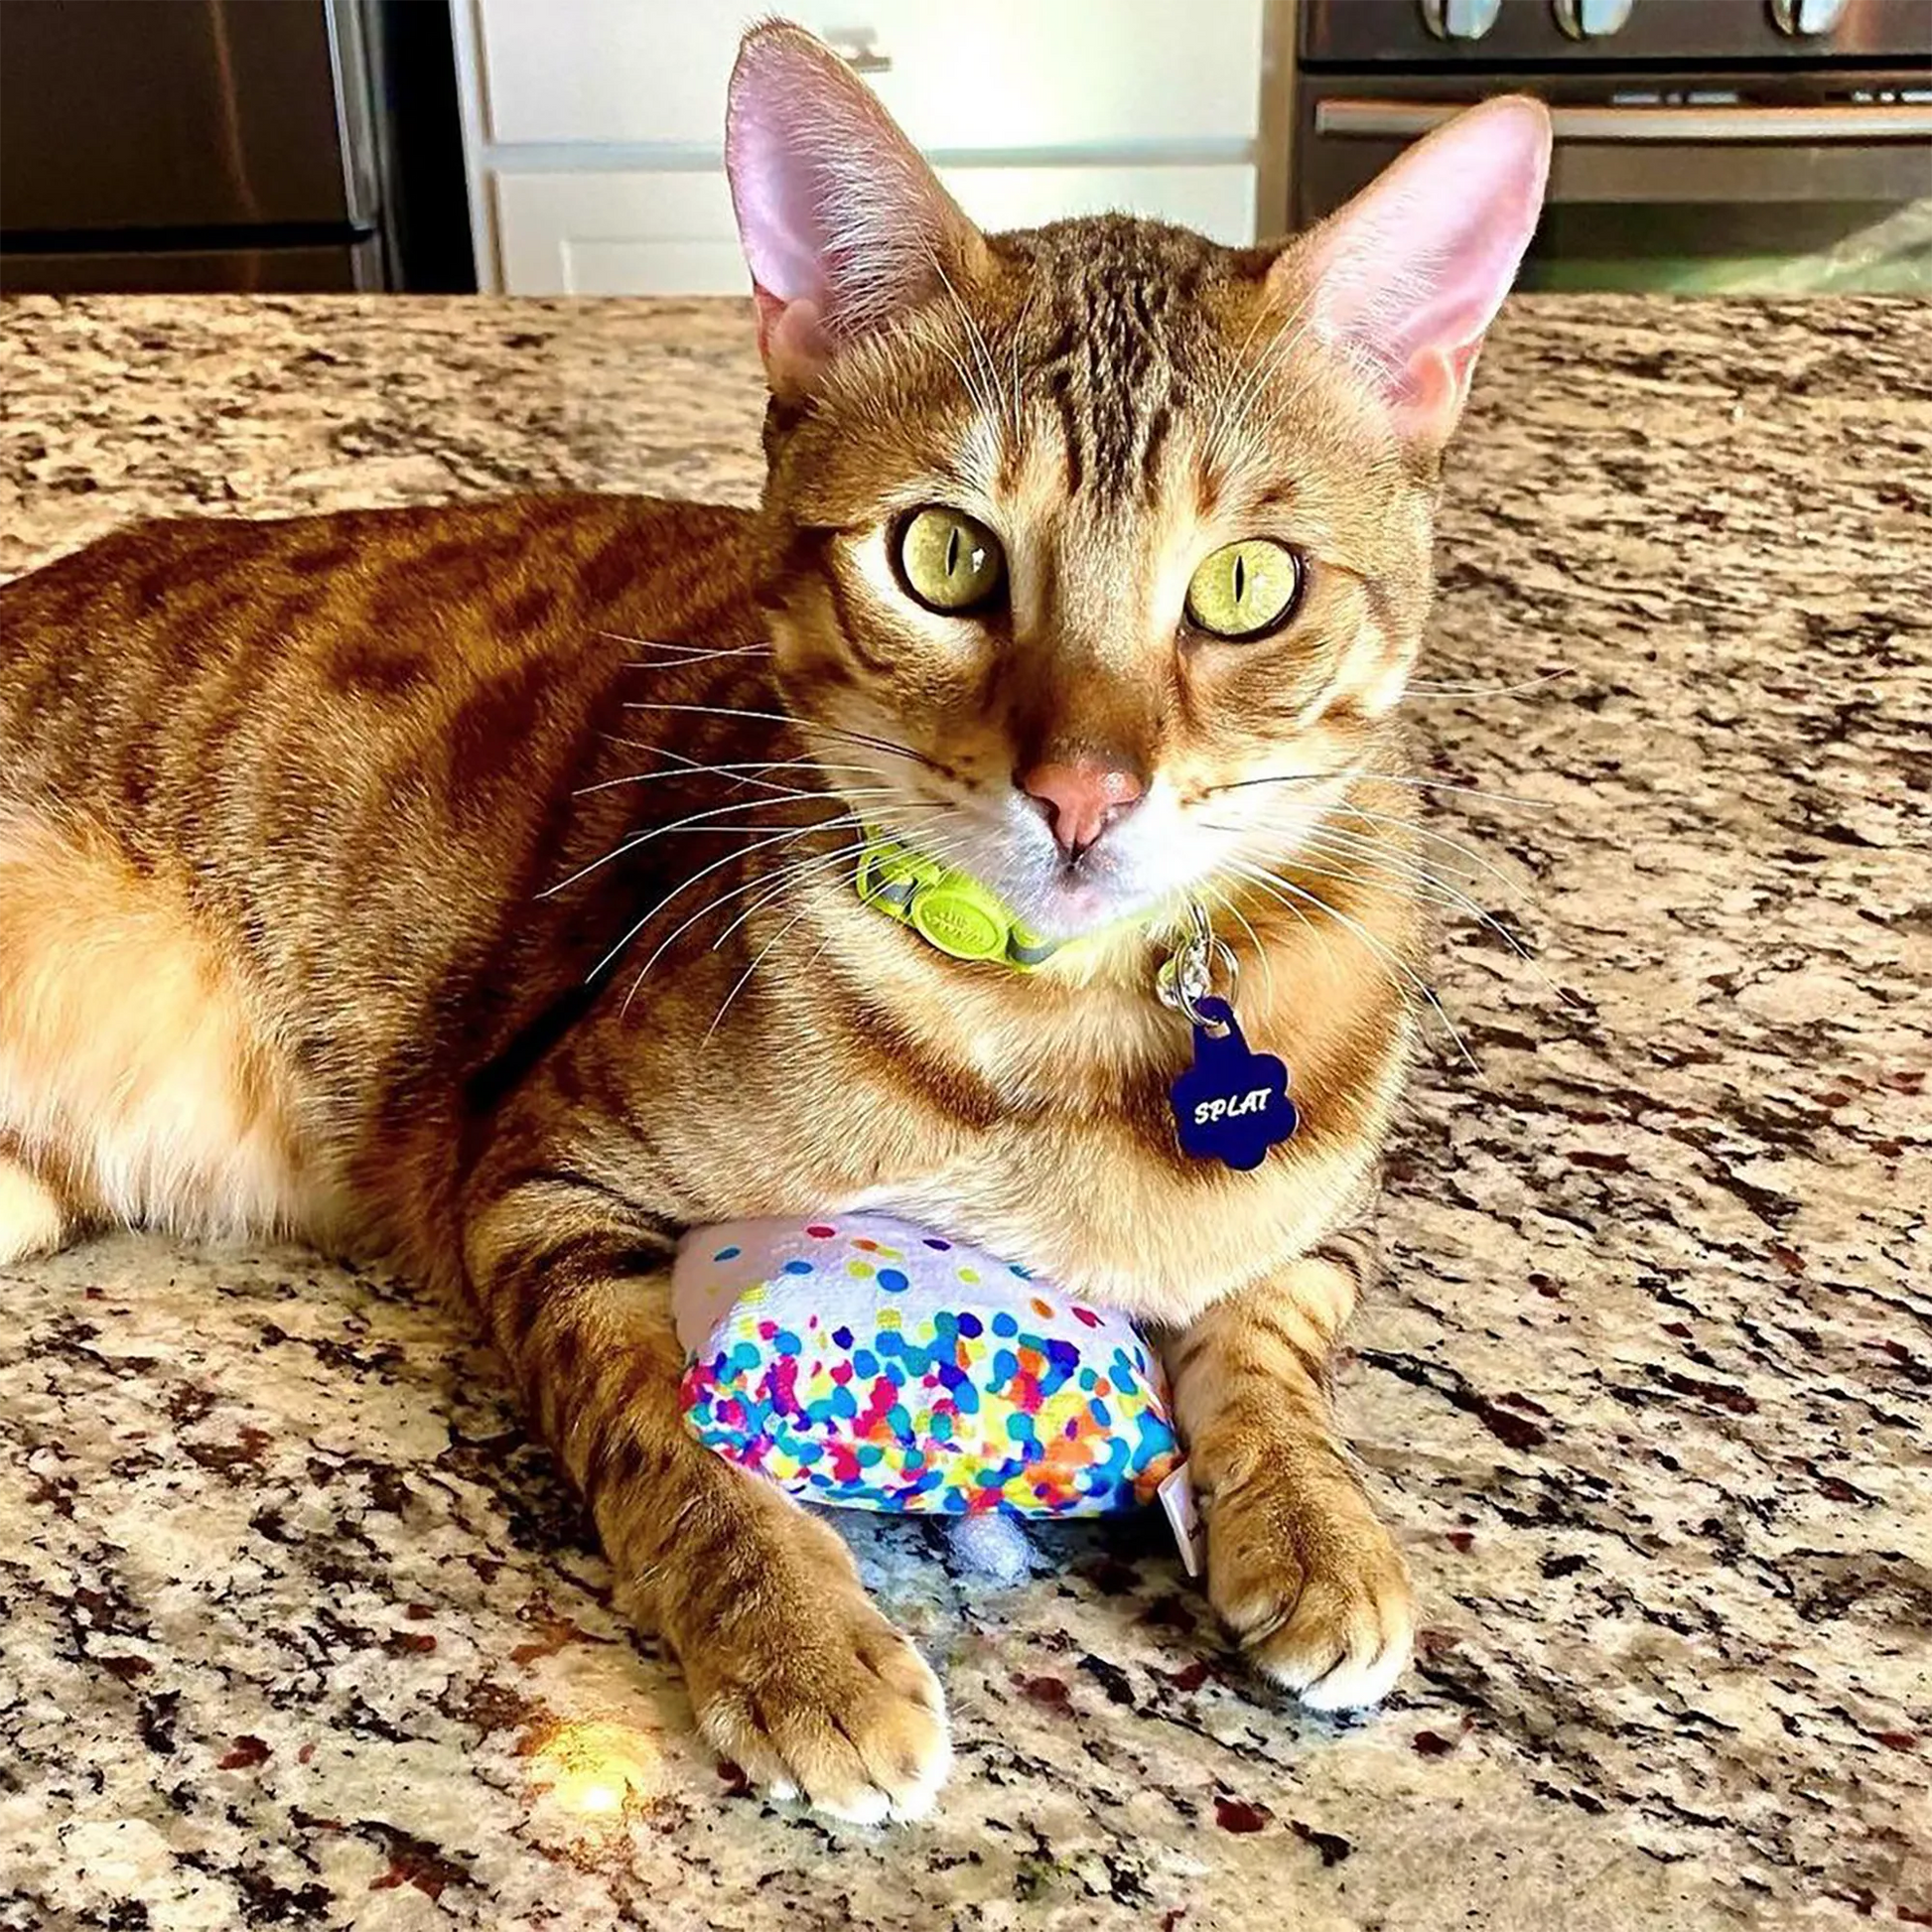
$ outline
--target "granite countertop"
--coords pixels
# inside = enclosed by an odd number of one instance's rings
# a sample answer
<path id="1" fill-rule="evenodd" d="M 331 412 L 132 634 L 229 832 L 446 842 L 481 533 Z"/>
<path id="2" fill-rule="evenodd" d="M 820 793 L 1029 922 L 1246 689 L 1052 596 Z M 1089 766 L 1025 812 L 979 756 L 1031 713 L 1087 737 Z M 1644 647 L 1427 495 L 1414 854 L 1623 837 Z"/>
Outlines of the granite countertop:
<path id="1" fill-rule="evenodd" d="M 1151 1524 L 1056 1532 L 1019 1589 L 961 1581 L 917 1523 L 856 1524 L 865 1570 L 949 1686 L 960 1769 L 935 1822 L 882 1836 L 818 1823 L 734 1788 L 693 1742 L 675 1671 L 623 1627 L 580 1513 L 507 1405 L 496 1363 L 453 1315 L 389 1282 L 291 1252 L 201 1254 L 125 1237 L 0 1279 L 0 1927 L 815 1928 L 1581 1928 L 1932 1922 L 1932 1510 L 1925 1430 L 1932 1365 L 1928 788 L 1932 643 L 1932 306 L 1843 300 L 1767 305 L 1546 297 L 1513 304 L 1487 357 L 1445 515 L 1440 617 L 1415 715 L 1441 777 L 1437 822 L 1484 852 L 1483 899 L 1521 926 L 1534 966 L 1470 923 L 1445 944 L 1439 986 L 1477 1065 L 1442 1044 L 1424 1068 L 1394 1166 L 1391 1280 L 1360 1318 L 1340 1397 L 1425 1594 L 1420 1663 L 1385 1711 L 1357 1723 L 1311 1718 L 1241 1673 Z M 760 390 L 744 312 L 729 303 L 27 300 L 0 310 L 0 572 L 21 571 L 135 515 L 202 509 L 252 515 L 557 485 L 750 495 Z M 596 1809 L 618 1761 L 634 1787 L 624 1810 Z"/>

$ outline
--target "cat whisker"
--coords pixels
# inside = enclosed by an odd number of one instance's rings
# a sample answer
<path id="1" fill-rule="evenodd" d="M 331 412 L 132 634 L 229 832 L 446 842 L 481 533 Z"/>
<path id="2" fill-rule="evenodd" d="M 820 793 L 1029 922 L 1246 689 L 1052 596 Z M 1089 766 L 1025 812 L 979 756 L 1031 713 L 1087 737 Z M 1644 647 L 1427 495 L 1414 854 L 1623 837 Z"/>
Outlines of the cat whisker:
<path id="1" fill-rule="evenodd" d="M 724 650 L 716 652 L 674 656 L 654 661 L 646 660 L 626 660 L 621 668 L 632 671 L 666 671 L 748 654 L 737 650 Z"/>
<path id="2" fill-rule="evenodd" d="M 1332 917 L 1361 942 L 1381 961 L 1393 984 L 1400 990 L 1405 981 L 1429 1004 L 1471 1069 L 1478 1065 L 1433 990 L 1424 981 L 1360 923 L 1339 910 L 1319 895 L 1280 878 L 1277 873 L 1238 859 L 1233 866 L 1255 884 L 1279 897 L 1291 895 Z"/>
<path id="3" fill-rule="evenodd" d="M 553 897 L 605 866 L 663 837 L 742 812 L 762 809 L 774 802 L 763 796 L 735 801 L 646 828 L 621 842 L 613 850 L 577 869 L 563 880 L 537 894 L 539 899 Z M 897 786 L 858 788 L 847 796 L 897 795 Z M 838 802 L 825 794 L 812 792 L 800 794 L 808 799 Z M 713 828 L 728 831 L 783 829 L 742 826 Z"/>
<path id="4" fill-rule="evenodd" d="M 673 898 L 726 866 L 748 862 L 755 853 L 818 832 L 849 824 L 865 831 L 865 820 L 856 812 L 846 812 L 755 841 L 752 845 L 721 856 L 664 895 L 642 917 L 637 920 L 592 970 L 593 979 L 603 972 Z M 718 895 L 675 927 L 652 949 L 623 1003 L 621 1013 L 626 1013 L 645 977 L 670 945 L 695 923 L 730 900 L 769 883 L 770 872 L 761 872 Z M 916 800 L 922 809 L 948 809 Z"/>
<path id="5" fill-rule="evenodd" d="M 799 717 L 789 713 L 743 708 L 663 702 L 632 701 L 624 704 L 623 709 L 694 715 L 717 719 L 730 718 L 780 724 L 802 731 L 829 735 L 849 743 L 902 758 L 936 770 L 941 768 L 936 760 L 905 746 L 845 727 Z"/>
<path id="6" fill-rule="evenodd" d="M 974 406 L 976 416 L 982 418 L 995 418 L 997 413 L 984 397 L 967 366 L 951 348 L 940 344 L 941 352 L 953 367 Z"/>
<path id="7" fill-rule="evenodd" d="M 1201 795 L 1212 796 L 1231 791 L 1267 785 L 1316 781 L 1348 775 L 1346 766 L 1327 769 L 1263 774 L 1205 787 Z"/>
<path id="8" fill-rule="evenodd" d="M 1280 325 L 1263 353 L 1256 357 L 1244 383 L 1238 388 L 1217 425 L 1210 455 L 1218 463 L 1251 406 L 1286 367 L 1290 377 L 1289 385 L 1266 415 L 1265 430 L 1277 429 L 1290 409 L 1309 395 L 1315 379 L 1310 372 L 1295 365 L 1291 358 L 1308 334 L 1314 291 L 1311 288 L 1284 314 Z"/>
<path id="9" fill-rule="evenodd" d="M 625 664 L 626 669 L 646 669 L 661 668 L 666 664 L 696 663 L 735 658 L 771 655 L 769 643 L 726 648 L 717 648 L 635 636 L 601 629 L 592 631 L 593 636 L 636 648 L 657 651 L 666 655 L 660 663 Z"/>
<path id="10" fill-rule="evenodd" d="M 1037 289 L 1030 289 L 1026 300 L 1012 330 L 1012 394 L 1015 443 L 1016 447 L 1024 440 L 1024 398 L 1021 359 L 1021 344 L 1036 298 Z"/>
<path id="11" fill-rule="evenodd" d="M 1498 791 L 1488 787 L 1355 768 L 1339 767 L 1325 771 L 1262 774 L 1205 788 L 1204 796 L 1265 785 L 1311 781 L 1315 779 L 1360 775 L 1372 784 L 1386 784 L 1480 797 L 1493 802 L 1540 810 L 1554 809 L 1554 801 L 1536 799 Z"/>
<path id="12" fill-rule="evenodd" d="M 1226 912 L 1241 926 L 1253 947 L 1261 969 L 1265 997 L 1272 1008 L 1275 984 L 1271 959 L 1253 925 L 1242 912 L 1230 894 L 1210 884 L 1204 884 L 1201 889 L 1211 900 L 1213 907 Z"/>
<path id="13" fill-rule="evenodd" d="M 1300 905 L 1289 900 L 1287 907 L 1321 948 L 1322 956 L 1332 972 L 1340 972 L 1335 947 L 1327 930 L 1312 919 Z"/>
<path id="14" fill-rule="evenodd" d="M 1501 685 L 1460 684 L 1425 679 L 1411 679 L 1405 687 L 1406 693 L 1437 697 L 1507 697 L 1527 694 L 1573 678 L 1578 674 L 1573 667 L 1561 667 L 1554 671 L 1516 683 Z"/>
<path id="15" fill-rule="evenodd" d="M 1303 853 L 1313 853 L 1341 863 L 1370 867 L 1372 873 L 1399 881 L 1434 902 L 1445 902 L 1452 889 L 1424 869 L 1404 861 L 1400 855 L 1376 842 L 1356 839 L 1317 827 L 1309 828 L 1282 862 L 1300 869 Z M 1370 884 L 1366 876 L 1359 883 Z"/>
<path id="16" fill-rule="evenodd" d="M 798 759 L 708 763 L 686 760 L 677 768 L 629 774 L 605 779 L 576 789 L 571 795 L 580 797 L 619 787 L 671 779 L 688 779 L 698 774 L 713 773 L 731 776 L 736 783 L 757 785 L 768 791 L 791 797 L 830 796 L 830 791 L 816 787 L 787 785 L 771 779 L 747 774 L 778 769 L 809 768 L 826 771 L 874 772 L 874 766 L 858 762 L 832 762 L 807 757 Z M 652 750 L 659 749 L 639 744 L 639 749 Z M 612 740 L 621 745 L 633 741 Z"/>
<path id="17" fill-rule="evenodd" d="M 716 896 L 685 918 L 658 942 L 644 961 L 621 1008 L 621 1017 L 627 1014 L 630 1004 L 657 963 L 682 934 L 718 908 L 747 893 L 759 890 L 769 883 L 769 874 L 761 873 Z M 859 825 L 860 821 L 853 815 L 843 822 Z"/>
<path id="18" fill-rule="evenodd" d="M 1382 841 L 1348 833 L 1321 821 L 1311 827 L 1296 828 L 1293 847 L 1282 858 L 1282 863 L 1293 865 L 1299 870 L 1319 870 L 1303 866 L 1300 855 L 1304 851 L 1323 852 L 1342 861 L 1369 865 L 1414 885 L 1432 897 L 1456 897 L 1477 913 L 1483 911 L 1475 901 L 1464 899 L 1454 887 Z M 1203 819 L 1202 828 L 1234 836 L 1253 832 L 1256 828 Z M 1407 820 L 1390 820 L 1411 830 Z M 1370 886 L 1366 878 L 1354 882 Z"/>
<path id="19" fill-rule="evenodd" d="M 1245 365 L 1245 358 L 1269 313 L 1267 305 L 1257 305 L 1255 314 L 1234 357 L 1234 362 L 1239 374 L 1222 394 L 1204 440 L 1203 454 L 1210 462 L 1219 449 L 1222 431 L 1230 412 L 1230 404 L 1251 372 L 1251 365 Z"/>
<path id="20" fill-rule="evenodd" d="M 1378 840 L 1345 834 L 1325 834 L 1317 829 L 1309 842 L 1316 850 L 1329 852 L 1345 862 L 1351 859 L 1393 871 L 1398 878 L 1440 896 L 1439 901 L 1464 912 L 1493 933 L 1563 1002 L 1581 1009 L 1586 1003 L 1555 979 L 1515 933 L 1472 897 L 1417 861 L 1387 851 Z M 1324 842 L 1332 835 L 1348 840 L 1348 845 L 1339 847 Z"/>
<path id="21" fill-rule="evenodd" d="M 1284 861 L 1299 872 L 1328 878 L 1378 892 L 1412 891 L 1447 910 L 1459 910 L 1493 932 L 1566 1004 L 1582 1005 L 1575 994 L 1557 982 L 1511 930 L 1478 900 L 1408 854 L 1402 853 L 1376 838 L 1354 834 L 1324 823 L 1303 832 L 1301 849 L 1335 859 L 1344 865 L 1365 866 L 1399 884 L 1393 887 L 1355 871 L 1338 872 L 1308 864 L 1298 854 Z M 1207 829 L 1236 834 L 1241 828 L 1212 821 L 1201 821 Z M 1425 831 L 1405 820 L 1388 820 L 1408 831 Z M 1487 867 L 1478 854 L 1467 852 L 1466 856 Z M 1466 850 L 1452 841 L 1444 841 L 1459 851 Z"/>
<path id="22" fill-rule="evenodd" d="M 968 381 L 968 391 L 978 408 L 995 421 L 1001 421 L 1003 414 L 997 403 L 999 379 L 988 344 L 976 319 L 961 299 L 934 250 L 927 248 L 927 257 L 964 327 L 987 387 L 982 391 Z"/>
<path id="23" fill-rule="evenodd" d="M 1446 913 L 1463 911 L 1496 933 L 1513 952 L 1540 974 L 1542 970 L 1517 937 L 1476 901 L 1431 875 L 1397 867 L 1388 859 L 1324 845 L 1316 838 L 1311 838 L 1303 849 L 1333 861 L 1341 870 L 1311 863 L 1298 853 L 1289 863 L 1297 874 L 1331 879 L 1392 897 L 1416 897 Z"/>
<path id="24" fill-rule="evenodd" d="M 761 892 L 748 901 L 711 943 L 710 951 L 720 951 L 734 934 L 764 905 L 781 897 L 813 871 L 835 860 L 862 858 L 871 845 L 870 839 L 861 838 L 832 852 L 787 861 L 760 876 Z"/>
<path id="25" fill-rule="evenodd" d="M 1256 356 L 1224 398 L 1204 447 L 1204 459 L 1210 469 L 1220 458 L 1241 417 L 1265 383 L 1282 364 L 1299 339 L 1308 317 L 1310 297 L 1306 296 L 1285 310 L 1266 347 Z M 1260 308 L 1236 359 L 1244 357 L 1269 310 Z"/>
<path id="26" fill-rule="evenodd" d="M 785 867 L 780 881 L 738 915 L 713 944 L 714 951 L 757 910 L 799 886 L 814 869 L 858 856 L 860 864 L 855 865 L 846 883 L 856 884 L 869 842 L 861 842 L 815 860 L 802 861 Z M 724 1020 L 727 1011 L 768 955 L 810 912 L 808 904 L 791 915 L 752 958 L 727 993 L 700 1042 L 701 1052 Z M 813 958 L 821 956 L 829 935 Z"/>
<path id="27" fill-rule="evenodd" d="M 1371 811 L 1351 803 L 1342 803 L 1330 808 L 1336 813 L 1374 825 L 1391 826 L 1449 852 L 1492 878 L 1503 891 L 1520 899 L 1526 897 L 1522 888 L 1475 847 L 1413 819 Z"/>
<path id="28" fill-rule="evenodd" d="M 1324 823 L 1311 828 L 1306 837 L 1311 845 L 1327 847 L 1340 857 L 1356 857 L 1427 884 L 1438 891 L 1454 897 L 1473 912 L 1482 910 L 1478 903 L 1451 881 L 1433 869 L 1422 856 L 1399 850 L 1385 840 Z"/>
<path id="29" fill-rule="evenodd" d="M 795 882 L 788 875 L 817 863 L 812 860 L 800 860 L 776 869 L 777 879 L 768 894 L 747 904 L 712 942 L 712 950 L 719 950 L 742 925 L 772 897 L 778 897 Z M 941 818 L 924 820 L 917 832 L 919 852 L 928 859 L 943 860 L 964 842 L 961 838 L 934 841 L 927 837 L 927 828 L 942 821 L 945 814 L 957 812 L 957 807 L 941 806 Z M 912 828 L 892 824 L 880 813 L 875 819 L 872 828 L 897 837 L 907 834 Z M 848 850 L 862 855 L 873 843 L 869 837 Z"/>
<path id="30" fill-rule="evenodd" d="M 724 1020 L 730 1007 L 768 955 L 805 917 L 809 908 L 802 907 L 786 920 L 750 961 L 726 994 L 700 1041 L 700 1053 L 705 1050 Z"/>
<path id="31" fill-rule="evenodd" d="M 748 861 L 756 852 L 843 824 L 858 824 L 857 815 L 848 813 L 760 840 L 750 847 L 723 855 L 672 888 L 628 928 L 589 972 L 586 984 L 596 980 L 675 897 L 727 866 Z M 713 899 L 669 936 L 672 940 L 691 923 L 738 894 L 763 883 L 767 875 L 763 874 Z M 624 1003 L 622 1011 L 626 1012 L 638 986 L 658 955 L 654 952 Z"/>
<path id="32" fill-rule="evenodd" d="M 711 772 L 730 774 L 727 781 L 740 787 L 754 785 L 774 790 L 785 788 L 772 781 L 739 773 L 756 771 L 811 767 L 829 773 L 837 770 L 878 776 L 876 767 L 869 762 L 832 760 L 811 754 L 795 759 L 777 759 L 717 763 L 704 761 L 664 745 L 604 733 L 605 742 L 671 759 L 678 769 L 656 775 L 671 777 L 698 775 Z"/>
<path id="33" fill-rule="evenodd" d="M 1392 870 L 1387 860 L 1366 858 L 1344 851 L 1330 854 L 1344 863 L 1367 864 L 1397 882 L 1393 886 L 1355 871 L 1335 871 L 1311 865 L 1299 858 L 1292 862 L 1297 873 L 1330 879 L 1365 890 L 1396 896 L 1416 894 L 1445 911 L 1462 911 L 1491 931 L 1564 1003 L 1581 1006 L 1582 1002 L 1555 980 L 1518 938 L 1477 901 L 1430 874 Z M 1329 853 L 1318 841 L 1311 841 L 1311 850 Z"/>
<path id="34" fill-rule="evenodd" d="M 1211 473 L 1227 459 L 1229 448 L 1256 397 L 1273 376 L 1290 346 L 1289 332 L 1295 328 L 1298 318 L 1292 313 L 1284 318 L 1266 348 L 1253 360 L 1226 397 L 1204 448 L 1204 465 Z"/>
<path id="35" fill-rule="evenodd" d="M 1291 900 L 1282 900 L 1279 895 L 1274 895 L 1278 902 L 1285 904 L 1286 908 L 1311 935 L 1321 948 L 1323 958 L 1333 970 L 1339 970 L 1335 964 L 1335 954 L 1326 931 L 1315 924 L 1302 908 Z M 1249 880 L 1244 882 L 1253 885 L 1255 881 Z"/>
<path id="36" fill-rule="evenodd" d="M 780 870 L 778 879 L 738 913 L 711 946 L 718 951 L 728 939 L 761 908 L 792 891 L 829 866 L 849 860 L 858 860 L 841 882 L 856 888 L 871 841 L 864 840 L 819 857 L 789 863 Z M 802 906 L 760 947 L 728 991 L 701 1041 L 701 1051 L 721 1025 L 729 1008 L 772 950 L 809 913 L 810 906 Z M 925 850 L 934 858 L 942 857 L 960 842 L 954 840 L 950 846 L 925 846 Z M 821 955 L 830 935 L 814 956 Z"/>
<path id="37" fill-rule="evenodd" d="M 1331 880 L 1385 897 L 1406 900 L 1419 897 L 1429 903 L 1441 904 L 1434 895 L 1418 891 L 1412 884 L 1385 878 L 1376 878 L 1353 870 L 1339 870 L 1313 863 L 1299 853 L 1287 862 L 1297 876 Z"/>

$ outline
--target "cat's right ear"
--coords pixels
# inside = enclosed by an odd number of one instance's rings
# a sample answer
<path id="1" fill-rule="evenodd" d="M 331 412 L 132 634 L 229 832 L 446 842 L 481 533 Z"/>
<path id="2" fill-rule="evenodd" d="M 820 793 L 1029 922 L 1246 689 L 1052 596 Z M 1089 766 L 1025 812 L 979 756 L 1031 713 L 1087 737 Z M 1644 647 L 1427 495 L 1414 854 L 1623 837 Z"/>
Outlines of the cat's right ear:
<path id="1" fill-rule="evenodd" d="M 793 400 L 807 396 L 838 349 L 941 290 L 976 278 L 986 257 L 983 239 L 868 87 L 830 49 L 800 27 L 776 21 L 747 34 L 730 82 L 725 158 L 743 246 L 755 285 L 760 346 L 773 394 Z"/>

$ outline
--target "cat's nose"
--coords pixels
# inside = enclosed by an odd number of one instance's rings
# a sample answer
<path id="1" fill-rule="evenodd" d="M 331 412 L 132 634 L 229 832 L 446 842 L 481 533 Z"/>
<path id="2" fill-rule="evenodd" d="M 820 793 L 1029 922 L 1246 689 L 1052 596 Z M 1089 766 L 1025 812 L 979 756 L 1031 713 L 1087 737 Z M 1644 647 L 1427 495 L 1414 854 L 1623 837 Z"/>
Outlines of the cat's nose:
<path id="1" fill-rule="evenodd" d="M 1079 759 L 1068 762 L 1043 762 L 1018 774 L 1018 787 L 1042 808 L 1054 837 L 1069 859 L 1076 859 L 1093 846 L 1109 826 L 1130 812 L 1142 797 L 1144 788 L 1140 778 L 1128 768 L 1096 759 Z"/>

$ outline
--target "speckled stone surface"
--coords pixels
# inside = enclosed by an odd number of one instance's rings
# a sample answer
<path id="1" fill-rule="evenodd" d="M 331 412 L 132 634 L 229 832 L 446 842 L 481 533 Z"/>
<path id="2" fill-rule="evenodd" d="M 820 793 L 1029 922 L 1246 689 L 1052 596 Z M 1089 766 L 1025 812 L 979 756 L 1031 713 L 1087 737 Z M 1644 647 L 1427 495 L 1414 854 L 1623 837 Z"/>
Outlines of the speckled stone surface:
<path id="1" fill-rule="evenodd" d="M 1932 307 L 1839 301 L 1781 306 L 1554 298 L 1516 304 L 1496 335 L 1449 496 L 1433 656 L 1415 710 L 1439 777 L 1435 822 L 1497 869 L 1461 874 L 1524 934 L 1535 968 L 1471 924 L 1447 941 L 1439 985 L 1477 1065 L 1444 1045 L 1421 1077 L 1386 1214 L 1394 1277 L 1358 1324 L 1341 1397 L 1426 1594 L 1423 1656 L 1387 1710 L 1357 1724 L 1311 1719 L 1245 1679 L 1151 1525 L 1055 1534 L 1023 1587 L 963 1584 L 917 1525 L 860 1526 L 864 1564 L 948 1683 L 960 1769 L 935 1822 L 885 1836 L 821 1825 L 736 1790 L 693 1743 L 675 1672 L 621 1626 L 584 1523 L 461 1321 L 394 1285 L 287 1253 L 209 1256 L 122 1238 L 0 1279 L 0 1927 L 902 1928 L 1665 1928 L 1932 1922 L 1932 1510 L 1925 1430 L 1932 1363 Z M 758 377 L 739 309 L 695 304 L 28 301 L 0 312 L 0 571 L 20 571 L 138 513 L 210 509 L 251 515 L 559 484 L 746 494 L 755 486 Z M 629 1808 L 587 1813 L 586 1763 L 629 1760 Z"/>

